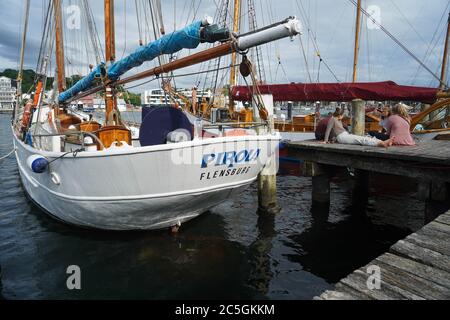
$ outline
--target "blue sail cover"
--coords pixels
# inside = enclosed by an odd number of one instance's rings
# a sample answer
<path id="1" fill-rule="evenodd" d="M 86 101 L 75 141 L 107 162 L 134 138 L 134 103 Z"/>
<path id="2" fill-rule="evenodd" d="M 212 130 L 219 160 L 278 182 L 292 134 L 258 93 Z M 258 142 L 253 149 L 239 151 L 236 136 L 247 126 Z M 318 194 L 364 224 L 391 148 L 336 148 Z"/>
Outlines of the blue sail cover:
<path id="1" fill-rule="evenodd" d="M 202 24 L 201 20 L 194 23 L 182 29 L 166 35 L 138 49 L 133 53 L 126 57 L 112 64 L 108 69 L 107 73 L 110 80 L 116 80 L 122 75 L 133 68 L 139 66 L 146 61 L 150 61 L 163 54 L 172 54 L 184 49 L 192 49 L 197 47 L 201 43 L 200 35 L 200 31 Z M 90 88 L 93 86 L 95 78 L 100 76 L 101 65 L 95 68 L 90 74 L 80 80 L 73 86 L 59 95 L 59 102 L 63 103 L 77 94 Z"/>
<path id="2" fill-rule="evenodd" d="M 100 77 L 101 73 L 101 68 L 103 67 L 103 63 L 102 65 L 98 66 L 86 76 L 80 80 L 75 83 L 72 87 L 63 92 L 59 94 L 58 99 L 60 103 L 62 103 L 71 98 L 80 92 L 84 91 L 92 87 L 93 84 L 95 79 L 96 78 Z"/>
<path id="3" fill-rule="evenodd" d="M 141 47 L 133 53 L 119 61 L 115 62 L 108 70 L 108 77 L 112 80 L 116 80 L 126 72 L 135 67 L 139 66 L 146 61 L 150 61 L 163 54 L 172 54 L 184 49 L 192 49 L 197 47 L 200 43 L 200 30 L 202 22 L 198 21 L 188 26 L 183 29 L 166 35 L 157 40 L 154 41 L 143 47 Z"/>

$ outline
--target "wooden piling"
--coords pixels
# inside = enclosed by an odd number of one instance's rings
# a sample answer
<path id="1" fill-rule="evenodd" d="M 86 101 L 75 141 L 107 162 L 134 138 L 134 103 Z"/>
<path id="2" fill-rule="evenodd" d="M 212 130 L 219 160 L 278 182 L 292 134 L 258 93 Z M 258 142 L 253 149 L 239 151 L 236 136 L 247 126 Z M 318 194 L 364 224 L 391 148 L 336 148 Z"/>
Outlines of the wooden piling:
<path id="1" fill-rule="evenodd" d="M 356 99 L 352 101 L 352 133 L 356 135 L 360 135 L 363 136 L 365 133 L 365 102 L 360 99 Z"/>
<path id="2" fill-rule="evenodd" d="M 424 201 L 425 205 L 424 216 L 424 222 L 427 223 L 435 219 L 443 212 L 447 209 L 450 204 L 449 188 L 449 184 L 441 181 L 420 180 L 418 184 L 417 191 L 417 196 L 419 200 Z"/>
<path id="3" fill-rule="evenodd" d="M 388 174 L 407 177 L 419 180 L 417 194 L 419 199 L 425 202 L 424 222 L 432 221 L 437 215 L 450 208 L 450 145 L 447 141 L 431 140 L 426 142 L 421 142 L 413 147 L 401 147 L 394 146 L 389 149 L 355 145 L 329 144 L 324 144 L 314 141 L 291 142 L 287 144 L 291 156 L 305 161 L 305 175 L 309 176 L 320 175 L 320 168 L 326 168 L 330 172 L 337 167 L 346 167 L 356 169 L 355 185 L 354 192 L 362 192 L 363 196 L 354 194 L 353 199 L 363 200 L 362 204 L 366 201 L 365 197 L 368 193 L 368 181 L 363 172 Z M 323 184 L 318 177 L 318 181 L 314 182 L 315 186 Z M 325 189 L 322 187 L 315 187 L 314 190 Z M 354 212 L 361 212 L 356 206 Z M 318 195 L 318 199 L 324 198 Z"/>
<path id="4" fill-rule="evenodd" d="M 277 196 L 276 177 L 278 169 L 278 154 L 273 154 L 269 160 L 265 167 L 261 172 L 258 177 L 258 197 L 259 211 L 267 213 L 275 213 L 280 211 L 277 200 Z M 270 126 L 269 131 L 273 133 L 273 116 L 274 112 L 273 103 L 273 95 L 262 95 L 261 97 L 265 107 L 268 112 L 269 116 L 269 120 Z M 255 113 L 258 113 L 256 108 L 254 108 Z M 258 130 L 262 130 L 261 128 Z"/>
<path id="5" fill-rule="evenodd" d="M 369 191 L 369 172 L 364 170 L 355 170 L 354 182 L 352 192 L 352 204 L 354 213 L 360 214 L 364 212 L 366 206 L 368 201 Z"/>
<path id="6" fill-rule="evenodd" d="M 329 176 L 324 174 L 325 175 L 320 175 L 312 177 L 312 199 L 313 203 L 328 204 L 330 203 L 330 180 Z"/>
<path id="7" fill-rule="evenodd" d="M 330 176 L 329 171 L 327 167 L 314 162 L 305 161 L 303 167 L 303 175 L 307 177 L 312 177 L 312 200 L 313 204 L 321 204 L 330 205 Z"/>
<path id="8" fill-rule="evenodd" d="M 277 159 L 274 155 L 265 167 L 261 172 L 258 178 L 258 197 L 259 211 L 267 213 L 277 213 L 280 209 L 277 200 L 276 175 L 277 171 Z"/>

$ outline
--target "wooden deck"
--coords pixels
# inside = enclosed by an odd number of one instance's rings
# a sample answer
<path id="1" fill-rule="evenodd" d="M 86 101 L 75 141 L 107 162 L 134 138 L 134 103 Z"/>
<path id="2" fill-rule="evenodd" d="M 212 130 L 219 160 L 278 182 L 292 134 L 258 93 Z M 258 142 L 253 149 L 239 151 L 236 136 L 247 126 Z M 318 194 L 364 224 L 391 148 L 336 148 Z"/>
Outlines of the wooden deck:
<path id="1" fill-rule="evenodd" d="M 378 147 L 371 147 L 355 145 L 333 144 L 322 144 L 315 140 L 311 141 L 291 142 L 287 144 L 290 156 L 319 164 L 346 167 L 381 173 L 392 174 L 428 180 L 436 180 L 446 182 L 450 182 L 450 141 L 439 141 L 435 140 L 424 142 L 412 147 L 396 146 L 387 149 Z"/>
<path id="2" fill-rule="evenodd" d="M 450 299 L 450 210 L 425 226 L 420 230 L 399 241 L 390 248 L 389 252 L 380 256 L 365 266 L 357 270 L 337 283 L 333 291 L 329 290 L 314 299 L 319 300 L 401 300 Z M 367 269 L 371 266 L 378 266 L 380 270 L 380 289 L 369 289 L 367 283 L 370 276 Z"/>

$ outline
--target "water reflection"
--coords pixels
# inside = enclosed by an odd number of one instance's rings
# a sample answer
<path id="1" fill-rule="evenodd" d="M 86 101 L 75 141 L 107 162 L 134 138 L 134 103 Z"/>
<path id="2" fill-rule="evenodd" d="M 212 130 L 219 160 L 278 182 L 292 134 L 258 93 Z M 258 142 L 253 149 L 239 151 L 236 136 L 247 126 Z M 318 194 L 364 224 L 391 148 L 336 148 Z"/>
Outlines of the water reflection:
<path id="1" fill-rule="evenodd" d="M 258 218 L 257 223 L 258 233 L 258 237 L 252 244 L 250 247 L 251 256 L 250 261 L 251 267 L 251 271 L 248 282 L 250 286 L 256 289 L 258 293 L 264 296 L 268 294 L 270 284 L 273 274 L 271 268 L 272 264 L 271 257 L 271 252 L 273 247 L 272 242 L 276 234 L 275 229 L 275 214 L 261 211 L 257 211 Z"/>
<path id="2" fill-rule="evenodd" d="M 6 262 L 8 269 L 15 269 L 26 260 L 26 266 L 20 274 L 28 274 L 23 285 L 27 290 L 22 291 L 17 278 L 10 279 L 8 285 L 20 293 L 21 297 L 58 299 L 87 298 L 107 298 L 172 299 L 249 298 L 254 295 L 251 289 L 245 285 L 250 267 L 246 248 L 235 242 L 226 241 L 222 217 L 210 214 L 185 225 L 182 233 L 174 236 L 165 231 L 161 232 L 126 232 L 122 233 L 81 230 L 73 227 L 63 226 L 52 220 L 43 218 L 42 213 L 36 213 L 35 217 L 39 220 L 40 228 L 30 237 L 23 254 L 17 254 Z M 82 291 L 68 291 L 65 284 L 67 278 L 66 269 L 70 265 L 79 265 L 82 271 Z M 28 228 L 25 222 L 22 227 Z"/>
<path id="3" fill-rule="evenodd" d="M 290 255 L 289 259 L 302 265 L 304 269 L 325 280 L 330 283 L 335 283 L 348 274 L 350 270 L 354 270 L 366 264 L 375 257 L 387 251 L 391 244 L 399 238 L 404 237 L 408 234 L 408 230 L 387 226 L 380 226 L 374 225 L 365 213 L 357 212 L 350 206 L 342 213 L 348 217 L 337 222 L 329 222 L 329 212 L 326 205 L 314 204 L 311 208 L 311 222 L 309 227 L 300 234 L 292 235 L 288 238 L 302 248 L 296 255 Z"/>

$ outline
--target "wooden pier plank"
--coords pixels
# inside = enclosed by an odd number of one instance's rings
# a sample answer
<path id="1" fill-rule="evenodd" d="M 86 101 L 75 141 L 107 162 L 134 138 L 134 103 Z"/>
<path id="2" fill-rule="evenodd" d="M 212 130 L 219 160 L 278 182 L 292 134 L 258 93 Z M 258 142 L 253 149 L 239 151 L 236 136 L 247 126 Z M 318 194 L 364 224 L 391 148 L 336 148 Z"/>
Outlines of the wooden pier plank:
<path id="1" fill-rule="evenodd" d="M 353 295 L 343 292 L 333 291 L 327 290 L 319 297 L 315 300 L 358 300 L 358 297 L 356 297 Z"/>
<path id="2" fill-rule="evenodd" d="M 287 144 L 290 154 L 294 157 L 327 165 L 346 167 L 382 173 L 406 176 L 426 180 L 445 181 L 450 182 L 450 141 L 428 141 L 413 147 L 395 147 L 387 148 L 371 147 L 356 145 L 332 144 L 323 144 L 313 140 L 309 141 L 291 142 Z"/>
<path id="3" fill-rule="evenodd" d="M 404 299 L 404 296 L 393 290 L 390 287 L 381 285 L 381 289 L 369 289 L 367 285 L 368 274 L 360 270 L 356 270 L 356 271 L 340 281 L 340 283 L 344 284 L 353 289 L 360 292 L 374 300 L 385 300 L 400 299 Z M 338 284 L 335 288 L 339 288 Z"/>
<path id="4" fill-rule="evenodd" d="M 345 293 L 347 296 L 351 296 L 354 297 L 354 300 L 374 300 L 373 298 L 356 289 L 352 288 L 354 287 L 349 286 L 343 282 L 340 282 L 336 284 L 335 288 L 337 292 Z"/>
<path id="5" fill-rule="evenodd" d="M 386 148 L 372 147 L 356 145 L 338 144 L 323 144 L 315 140 L 311 140 L 307 141 L 289 142 L 288 147 L 295 149 L 314 150 L 319 150 L 351 155 L 362 155 L 382 158 L 410 160 L 421 162 L 447 164 L 450 159 L 450 142 L 446 141 L 439 141 L 433 140 L 413 146 L 408 147 L 400 146 L 394 146 L 387 149 Z"/>
<path id="6" fill-rule="evenodd" d="M 430 266 L 419 263 L 413 260 L 394 255 L 390 253 L 385 253 L 377 258 L 375 261 L 380 261 L 380 262 L 406 271 L 416 276 L 443 286 L 450 289 L 450 273 L 444 271 L 439 269 L 434 268 Z"/>
<path id="7" fill-rule="evenodd" d="M 438 300 L 450 298 L 450 289 L 447 288 L 440 285 L 435 282 L 424 279 L 399 268 L 386 264 L 379 260 L 376 260 L 377 265 L 381 268 L 381 276 L 383 281 L 403 290 L 403 292 L 408 292 L 416 296 L 418 296 L 424 299 L 436 299 Z M 411 297 L 403 297 L 402 299 L 406 298 L 411 299 Z M 384 288 L 381 285 L 381 290 Z"/>
<path id="8" fill-rule="evenodd" d="M 450 226 L 445 225 L 440 223 L 432 224 L 430 223 L 415 233 L 416 234 L 421 235 L 425 237 L 430 237 L 437 240 L 445 241 L 449 241 L 450 239 L 450 233 L 446 233 L 445 229 L 448 229 L 445 227 L 450 227 Z"/>
<path id="9" fill-rule="evenodd" d="M 435 221 L 433 221 L 431 222 L 425 226 L 424 226 L 423 230 L 430 230 L 435 233 L 436 233 L 442 237 L 446 237 L 447 239 L 445 240 L 450 240 L 450 226 L 445 224 L 440 223 Z"/>
<path id="10" fill-rule="evenodd" d="M 390 251 L 401 256 L 407 257 L 411 259 L 419 262 L 442 270 L 450 273 L 450 258 L 440 253 L 417 245 L 403 240 L 401 240 L 391 247 Z"/>
<path id="11" fill-rule="evenodd" d="M 418 246 L 429 249 L 436 252 L 440 253 L 444 255 L 450 255 L 450 243 L 446 242 L 439 238 L 438 237 L 434 238 L 430 236 L 422 234 L 413 234 L 406 238 L 405 241 L 407 241 Z"/>
<path id="12" fill-rule="evenodd" d="M 448 225 L 450 226 L 450 214 L 446 213 L 447 214 L 443 214 L 439 216 L 435 219 L 435 221 L 443 224 Z"/>
<path id="13" fill-rule="evenodd" d="M 325 300 L 372 299 L 390 300 L 395 299 L 411 299 L 415 300 L 432 299 L 450 299 L 450 227 L 447 223 L 450 219 L 450 210 L 418 231 L 393 245 L 388 252 L 378 257 L 365 266 L 356 270 L 335 285 L 335 290 L 329 290 L 318 298 Z M 365 273 L 369 265 L 375 265 L 381 268 L 381 285 L 380 289 L 369 290 L 367 283 L 370 274 Z"/>
<path id="14" fill-rule="evenodd" d="M 409 290 L 404 290 L 406 289 L 400 286 L 394 281 L 389 281 L 390 278 L 385 276 L 388 272 L 387 268 L 382 268 L 382 274 L 380 284 L 380 289 L 374 289 L 371 291 L 383 291 L 389 298 L 389 300 L 395 299 L 399 300 L 401 299 L 420 300 L 424 300 L 423 297 L 414 293 Z M 368 279 L 368 275 L 364 274 L 363 270 L 360 269 L 355 272 L 365 276 L 366 279 Z M 384 266 L 379 266 L 382 267 Z"/>

